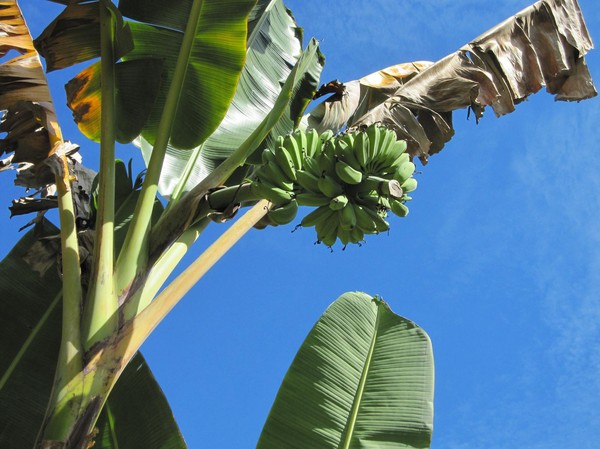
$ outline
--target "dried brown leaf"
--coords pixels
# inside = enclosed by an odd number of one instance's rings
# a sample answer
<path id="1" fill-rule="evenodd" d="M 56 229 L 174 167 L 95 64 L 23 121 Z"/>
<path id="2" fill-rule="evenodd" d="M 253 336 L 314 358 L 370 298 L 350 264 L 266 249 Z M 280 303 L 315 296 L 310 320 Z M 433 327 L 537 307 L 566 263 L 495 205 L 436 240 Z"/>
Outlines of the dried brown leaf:
<path id="1" fill-rule="evenodd" d="M 429 66 L 422 67 L 390 93 L 390 89 L 396 87 L 390 77 L 382 71 L 346 84 L 345 92 L 333 96 L 313 110 L 306 120 L 307 125 L 321 131 L 328 129 L 337 131 L 345 125 L 352 127 L 380 122 L 396 130 L 399 137 L 407 140 L 409 153 L 426 163 L 429 155 L 439 152 L 454 133 L 452 125 L 452 111 L 470 107 L 478 119 L 482 117 L 485 106 L 491 106 L 497 116 L 512 112 L 516 105 L 543 87 L 558 100 L 579 101 L 598 95 L 583 57 L 593 46 L 577 0 L 542 0 L 513 16 L 472 41 L 454 53 Z M 365 83 L 365 79 L 374 79 L 372 84 Z"/>
<path id="2" fill-rule="evenodd" d="M 0 56 L 5 56 L 10 50 L 15 51 L 20 54 L 0 65 L 0 110 L 4 111 L 0 124 L 0 132 L 5 133 L 4 138 L 0 140 L 0 155 L 14 153 L 6 159 L 3 165 L 14 163 L 38 166 L 51 156 L 62 141 L 61 131 L 58 125 L 47 82 L 39 57 L 34 47 L 32 39 L 16 0 L 1 0 L 0 5 L 0 22 L 2 29 L 0 36 Z M 38 170 L 41 177 L 48 178 L 44 170 Z"/>

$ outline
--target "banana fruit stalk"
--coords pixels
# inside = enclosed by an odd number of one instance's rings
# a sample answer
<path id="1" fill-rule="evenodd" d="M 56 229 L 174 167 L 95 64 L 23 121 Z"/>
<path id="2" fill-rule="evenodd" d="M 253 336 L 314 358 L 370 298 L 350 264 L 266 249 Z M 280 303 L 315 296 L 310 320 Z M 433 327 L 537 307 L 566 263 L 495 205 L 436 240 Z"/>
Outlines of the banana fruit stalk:
<path id="1" fill-rule="evenodd" d="M 389 224 L 386 220 L 389 211 L 400 217 L 407 217 L 409 210 L 405 203 L 412 199 L 408 194 L 416 189 L 417 181 L 413 178 L 415 166 L 406 152 L 406 142 L 397 139 L 395 132 L 380 125 L 376 124 L 360 130 L 354 130 L 335 136 L 329 131 L 320 135 L 314 130 L 307 131 L 297 130 L 286 136 L 278 138 L 274 148 L 264 149 L 262 156 L 263 164 L 255 169 L 251 180 L 253 193 L 258 197 L 268 199 L 274 205 L 263 223 L 275 226 L 290 223 L 296 216 L 299 205 L 316 208 L 302 219 L 301 227 L 316 227 L 318 242 L 330 247 L 338 240 L 344 245 L 363 242 L 365 235 L 382 233 L 389 230 Z"/>

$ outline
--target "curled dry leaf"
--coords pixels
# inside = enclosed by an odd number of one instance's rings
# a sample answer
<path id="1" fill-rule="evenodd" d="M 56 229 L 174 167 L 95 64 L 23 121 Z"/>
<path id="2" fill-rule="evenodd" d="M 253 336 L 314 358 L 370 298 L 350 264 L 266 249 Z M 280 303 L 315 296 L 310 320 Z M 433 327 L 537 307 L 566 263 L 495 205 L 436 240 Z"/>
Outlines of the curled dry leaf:
<path id="1" fill-rule="evenodd" d="M 20 164 L 21 168 L 28 167 L 34 175 L 32 187 L 44 184 L 46 179 L 54 179 L 49 172 L 49 164 L 45 163 L 55 152 L 62 139 L 44 72 L 38 55 L 34 47 L 27 25 L 15 0 L 2 0 L 0 4 L 0 56 L 4 57 L 12 49 L 20 54 L 0 65 L 0 109 L 3 113 L 0 123 L 0 132 L 5 134 L 0 141 L 0 156 L 11 153 L 2 163 L 5 168 L 10 164 Z"/>
<path id="2" fill-rule="evenodd" d="M 409 153 L 426 163 L 429 155 L 439 152 L 454 133 L 452 125 L 452 111 L 470 107 L 478 119 L 482 117 L 485 106 L 491 106 L 497 116 L 512 112 L 516 105 L 543 87 L 558 100 L 575 101 L 591 98 L 597 94 L 585 61 L 584 56 L 593 46 L 577 0 L 542 0 L 527 8 L 475 39 L 452 54 L 433 64 L 421 62 L 394 66 L 345 84 L 344 89 L 314 109 L 304 120 L 304 125 L 322 132 L 328 129 L 338 132 L 343 126 L 354 127 L 380 122 L 394 129 L 399 137 L 407 140 Z"/>

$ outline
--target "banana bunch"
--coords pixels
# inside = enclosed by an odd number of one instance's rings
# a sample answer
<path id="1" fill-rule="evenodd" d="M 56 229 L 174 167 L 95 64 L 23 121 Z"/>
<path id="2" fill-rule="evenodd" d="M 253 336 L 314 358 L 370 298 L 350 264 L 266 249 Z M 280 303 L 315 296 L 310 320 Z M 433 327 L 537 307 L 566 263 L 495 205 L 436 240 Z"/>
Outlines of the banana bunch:
<path id="1" fill-rule="evenodd" d="M 255 194 L 272 202 L 274 207 L 267 216 L 269 224 L 276 225 L 290 223 L 295 217 L 299 206 L 317 207 L 302 220 L 301 226 L 316 228 L 318 241 L 330 247 L 339 239 L 343 245 L 362 242 L 366 234 L 375 234 L 389 230 L 389 224 L 386 220 L 389 211 L 403 218 L 409 213 L 405 202 L 412 198 L 406 194 L 416 189 L 418 183 L 412 176 L 416 168 L 406 152 L 406 142 L 397 140 L 393 131 L 378 125 L 371 125 L 363 130 L 334 136 L 330 131 L 320 135 L 314 130 L 305 132 L 297 129 L 293 134 L 279 138 L 274 149 L 265 149 L 262 155 L 263 164 L 255 171 L 252 187 Z"/>

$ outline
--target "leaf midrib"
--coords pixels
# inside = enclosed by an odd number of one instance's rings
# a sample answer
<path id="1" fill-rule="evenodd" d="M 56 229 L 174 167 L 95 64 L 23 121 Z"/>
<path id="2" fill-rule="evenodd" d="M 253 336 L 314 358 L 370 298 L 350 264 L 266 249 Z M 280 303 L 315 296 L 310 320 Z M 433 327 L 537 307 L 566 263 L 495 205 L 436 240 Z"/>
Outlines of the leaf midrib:
<path id="1" fill-rule="evenodd" d="M 380 304 L 377 304 L 377 312 L 372 339 L 366 361 L 364 365 L 359 384 L 354 400 L 351 413 L 346 424 L 346 434 L 344 442 L 340 449 L 349 449 L 354 432 L 354 428 L 358 418 L 358 413 L 369 373 L 370 365 L 375 348 L 378 335 L 379 325 L 381 313 L 380 312 Z"/>
<path id="2" fill-rule="evenodd" d="M 265 21 L 269 18 L 269 13 L 273 8 L 277 0 L 271 0 L 258 21 L 257 22 L 251 34 L 247 40 L 247 52 L 251 50 L 252 44 L 254 41 L 262 31 L 262 26 Z"/>

